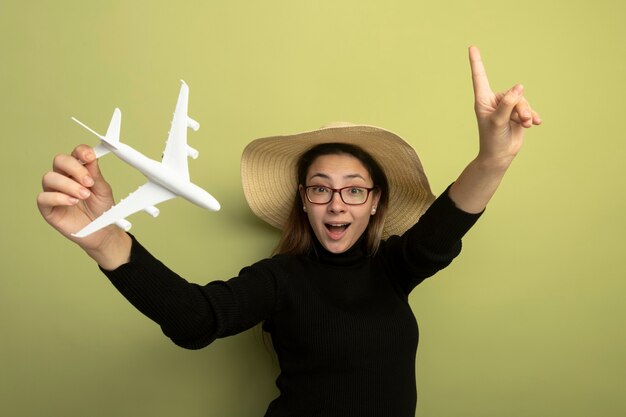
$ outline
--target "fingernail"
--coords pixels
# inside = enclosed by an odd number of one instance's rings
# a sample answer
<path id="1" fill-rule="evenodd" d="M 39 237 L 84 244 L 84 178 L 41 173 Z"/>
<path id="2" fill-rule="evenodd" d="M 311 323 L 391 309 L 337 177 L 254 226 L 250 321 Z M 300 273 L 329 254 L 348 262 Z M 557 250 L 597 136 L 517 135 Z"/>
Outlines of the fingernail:
<path id="1" fill-rule="evenodd" d="M 84 185 L 88 186 L 92 186 L 94 184 L 94 180 L 88 175 L 84 177 Z"/>
<path id="2" fill-rule="evenodd" d="M 83 156 L 87 163 L 88 160 L 89 161 L 93 160 L 93 152 L 89 151 L 87 151 L 83 153 Z"/>
<path id="3" fill-rule="evenodd" d="M 79 191 L 80 196 L 84 198 L 88 198 L 90 195 L 91 194 L 90 191 L 84 188 L 81 188 Z"/>
<path id="4" fill-rule="evenodd" d="M 71 197 L 69 201 L 70 201 L 70 204 L 74 205 L 78 204 L 78 203 L 80 200 L 76 198 Z"/>
<path id="5" fill-rule="evenodd" d="M 517 84 L 514 88 L 514 92 L 519 95 L 521 95 L 523 91 L 523 85 L 519 84 Z"/>

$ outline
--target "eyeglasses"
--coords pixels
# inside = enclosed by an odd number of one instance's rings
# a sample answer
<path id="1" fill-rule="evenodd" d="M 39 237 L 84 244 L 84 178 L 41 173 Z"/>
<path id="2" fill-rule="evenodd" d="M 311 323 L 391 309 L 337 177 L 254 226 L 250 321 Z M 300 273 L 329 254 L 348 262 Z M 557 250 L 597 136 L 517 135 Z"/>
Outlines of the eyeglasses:
<path id="1" fill-rule="evenodd" d="M 330 202 L 336 192 L 339 194 L 343 202 L 348 205 L 363 205 L 367 200 L 371 191 L 375 189 L 376 187 L 371 188 L 351 186 L 338 189 L 334 189 L 329 187 L 315 185 L 305 187 L 305 193 L 308 201 L 314 204 L 326 204 Z"/>

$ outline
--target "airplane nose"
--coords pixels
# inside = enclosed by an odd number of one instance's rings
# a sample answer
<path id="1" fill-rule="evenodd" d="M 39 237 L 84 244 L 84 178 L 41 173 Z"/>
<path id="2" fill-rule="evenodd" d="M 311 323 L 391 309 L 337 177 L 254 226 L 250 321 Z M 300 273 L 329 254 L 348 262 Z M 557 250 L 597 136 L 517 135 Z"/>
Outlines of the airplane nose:
<path id="1" fill-rule="evenodd" d="M 220 204 L 214 197 L 207 193 L 204 204 L 205 208 L 206 208 L 212 211 L 218 211 L 222 208 Z"/>

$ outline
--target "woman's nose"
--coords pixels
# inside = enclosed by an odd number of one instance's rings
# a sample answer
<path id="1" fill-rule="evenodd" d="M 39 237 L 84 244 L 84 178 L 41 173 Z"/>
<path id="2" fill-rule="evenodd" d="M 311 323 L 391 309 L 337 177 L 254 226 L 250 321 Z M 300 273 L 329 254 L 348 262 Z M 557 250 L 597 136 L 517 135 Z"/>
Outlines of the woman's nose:
<path id="1" fill-rule="evenodd" d="M 346 205 L 343 201 L 339 192 L 338 191 L 334 191 L 330 202 L 329 203 L 329 209 L 333 212 L 340 212 L 345 211 Z"/>

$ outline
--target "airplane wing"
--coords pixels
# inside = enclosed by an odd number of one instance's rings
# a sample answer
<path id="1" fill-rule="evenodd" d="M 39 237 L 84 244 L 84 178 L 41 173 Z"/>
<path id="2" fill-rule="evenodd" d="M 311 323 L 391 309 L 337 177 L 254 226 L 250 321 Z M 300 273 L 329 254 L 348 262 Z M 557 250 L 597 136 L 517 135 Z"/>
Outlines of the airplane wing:
<path id="1" fill-rule="evenodd" d="M 188 155 L 187 137 L 188 117 L 187 113 L 188 107 L 188 97 L 189 89 L 183 80 L 181 87 L 171 125 L 162 160 L 162 164 L 171 168 L 181 175 L 187 180 L 189 180 L 188 163 L 187 157 Z"/>
<path id="2" fill-rule="evenodd" d="M 148 182 L 141 186 L 127 197 L 114 206 L 81 230 L 72 235 L 76 237 L 85 237 L 113 223 L 123 222 L 124 218 L 140 210 L 145 210 L 154 213 L 159 213 L 153 206 L 162 202 L 177 197 L 175 194 L 155 183 Z"/>

